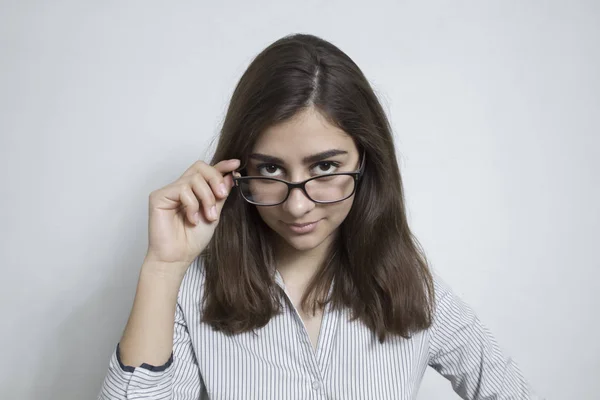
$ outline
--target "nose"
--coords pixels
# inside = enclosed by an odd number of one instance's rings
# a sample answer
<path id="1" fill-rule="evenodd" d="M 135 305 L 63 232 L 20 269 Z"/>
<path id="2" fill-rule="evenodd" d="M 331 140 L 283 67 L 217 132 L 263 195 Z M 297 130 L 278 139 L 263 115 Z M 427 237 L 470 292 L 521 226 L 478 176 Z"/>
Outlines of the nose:
<path id="1" fill-rule="evenodd" d="M 288 198 L 282 205 L 284 210 L 296 218 L 298 218 L 302 216 L 310 211 L 315 207 L 315 203 L 307 197 L 303 191 L 299 187 L 291 190 Z"/>

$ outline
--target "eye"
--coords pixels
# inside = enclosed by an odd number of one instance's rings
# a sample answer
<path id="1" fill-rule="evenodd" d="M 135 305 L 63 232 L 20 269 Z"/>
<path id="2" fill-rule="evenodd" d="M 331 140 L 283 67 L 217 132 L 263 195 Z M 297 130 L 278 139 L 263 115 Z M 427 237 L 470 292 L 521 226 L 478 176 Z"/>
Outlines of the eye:
<path id="1" fill-rule="evenodd" d="M 340 165 L 340 163 L 333 161 L 324 161 L 317 163 L 314 167 L 315 171 L 319 174 L 330 174 L 335 172 Z"/>
<path id="2" fill-rule="evenodd" d="M 322 161 L 318 163 L 313 165 L 311 169 L 315 175 L 324 175 L 334 173 L 336 172 L 340 165 L 340 163 L 335 161 Z M 266 163 L 257 165 L 256 168 L 260 176 L 269 177 L 280 177 L 285 171 L 279 166 L 275 164 L 268 164 Z"/>
<path id="3" fill-rule="evenodd" d="M 258 171 L 260 175 L 268 177 L 274 177 L 278 175 L 278 174 L 274 173 L 282 168 L 274 164 L 261 164 L 256 166 L 256 168 Z"/>

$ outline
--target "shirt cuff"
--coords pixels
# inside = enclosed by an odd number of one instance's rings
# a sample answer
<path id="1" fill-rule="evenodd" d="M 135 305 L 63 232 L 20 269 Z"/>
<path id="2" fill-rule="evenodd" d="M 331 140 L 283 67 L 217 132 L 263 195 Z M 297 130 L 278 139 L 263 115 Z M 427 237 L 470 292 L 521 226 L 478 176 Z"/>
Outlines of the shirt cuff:
<path id="1" fill-rule="evenodd" d="M 170 367 L 173 362 L 173 351 L 165 364 L 159 366 L 155 366 L 145 363 L 141 364 L 138 368 L 142 368 L 154 372 L 160 372 L 164 371 L 169 367 Z M 129 372 L 131 373 L 135 371 L 136 367 L 129 366 L 123 365 L 120 355 L 120 342 L 116 349 L 116 357 L 119 365 L 121 369 L 125 372 Z"/>

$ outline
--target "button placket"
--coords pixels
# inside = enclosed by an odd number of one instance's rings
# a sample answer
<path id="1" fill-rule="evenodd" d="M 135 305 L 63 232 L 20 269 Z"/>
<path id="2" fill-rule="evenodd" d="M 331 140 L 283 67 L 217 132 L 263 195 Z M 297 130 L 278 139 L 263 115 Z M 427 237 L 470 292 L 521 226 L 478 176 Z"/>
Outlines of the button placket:
<path id="1" fill-rule="evenodd" d="M 313 348 L 308 332 L 300 315 L 294 306 L 288 294 L 280 274 L 276 271 L 276 280 L 282 290 L 280 290 L 286 302 L 288 308 L 297 327 L 296 332 L 301 345 L 306 371 L 312 380 L 310 384 L 318 399 L 322 399 L 324 394 L 324 389 L 321 376 L 324 372 L 321 367 L 321 363 L 323 349 L 323 345 L 328 344 L 329 340 L 325 339 L 326 334 L 329 324 L 338 320 L 333 315 L 329 315 L 331 312 L 331 304 L 328 304 L 323 313 L 316 352 Z"/>
<path id="2" fill-rule="evenodd" d="M 276 276 L 279 284 L 280 282 L 281 292 L 286 304 L 286 308 L 290 313 L 292 318 L 296 325 L 296 334 L 299 342 L 303 360 L 305 364 L 306 372 L 312 381 L 310 386 L 314 388 L 315 382 L 320 386 L 320 372 L 318 364 L 317 354 L 313 350 L 309 335 L 300 315 L 294 306 L 285 288 L 285 284 L 277 271 Z"/>

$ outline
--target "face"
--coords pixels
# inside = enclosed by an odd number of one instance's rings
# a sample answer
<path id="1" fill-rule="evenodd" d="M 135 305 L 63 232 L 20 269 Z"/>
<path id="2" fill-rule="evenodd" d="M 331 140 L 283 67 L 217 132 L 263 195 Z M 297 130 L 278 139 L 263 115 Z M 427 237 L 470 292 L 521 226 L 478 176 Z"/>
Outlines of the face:
<path id="1" fill-rule="evenodd" d="M 298 114 L 292 119 L 268 129 L 262 133 L 251 151 L 247 166 L 249 176 L 261 176 L 278 178 L 291 182 L 300 182 L 317 175 L 338 172 L 353 172 L 359 169 L 360 155 L 352 138 L 343 131 L 327 122 L 325 118 L 312 107 Z M 273 206 L 256 206 L 262 219 L 276 233 L 279 240 L 276 244 L 276 252 L 318 252 L 325 251 L 333 240 L 339 227 L 349 213 L 354 199 L 354 195 L 345 200 L 330 204 L 318 204 L 309 199 L 301 189 L 293 189 L 284 203 Z M 309 160 L 305 158 L 336 149 L 336 154 Z M 306 227 L 294 227 L 290 224 L 303 224 L 315 222 L 315 225 Z M 327 185 L 322 190 L 330 190 Z"/>

